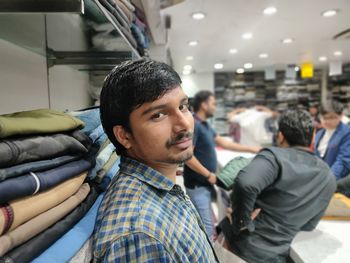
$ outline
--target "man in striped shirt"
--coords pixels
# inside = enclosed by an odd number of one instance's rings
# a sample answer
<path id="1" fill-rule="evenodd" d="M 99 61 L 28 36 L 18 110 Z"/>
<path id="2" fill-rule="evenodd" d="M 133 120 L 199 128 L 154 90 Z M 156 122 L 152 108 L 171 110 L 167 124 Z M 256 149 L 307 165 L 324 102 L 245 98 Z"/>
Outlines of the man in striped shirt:
<path id="1" fill-rule="evenodd" d="M 192 157 L 192 137 L 194 124 L 192 115 L 188 108 L 188 99 L 180 86 L 181 81 L 178 75 L 172 68 L 165 64 L 147 59 L 133 60 L 117 66 L 106 78 L 101 95 L 101 120 L 108 137 L 115 146 L 117 152 L 121 157 L 120 172 L 114 177 L 101 205 L 96 223 L 93 241 L 94 247 L 94 262 L 218 262 L 199 216 L 189 199 L 175 182 L 177 166 Z"/>

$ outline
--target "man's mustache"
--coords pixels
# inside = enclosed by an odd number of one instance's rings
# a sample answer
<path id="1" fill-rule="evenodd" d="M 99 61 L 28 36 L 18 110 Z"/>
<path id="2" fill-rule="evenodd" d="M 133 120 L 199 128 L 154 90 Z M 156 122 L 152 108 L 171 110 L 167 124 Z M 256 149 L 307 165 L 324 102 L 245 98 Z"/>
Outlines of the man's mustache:
<path id="1" fill-rule="evenodd" d="M 178 134 L 176 137 L 172 138 L 166 142 L 166 147 L 169 148 L 173 145 L 174 145 L 180 141 L 184 140 L 185 139 L 191 139 L 193 137 L 193 133 L 191 130 L 190 132 L 186 132 Z"/>

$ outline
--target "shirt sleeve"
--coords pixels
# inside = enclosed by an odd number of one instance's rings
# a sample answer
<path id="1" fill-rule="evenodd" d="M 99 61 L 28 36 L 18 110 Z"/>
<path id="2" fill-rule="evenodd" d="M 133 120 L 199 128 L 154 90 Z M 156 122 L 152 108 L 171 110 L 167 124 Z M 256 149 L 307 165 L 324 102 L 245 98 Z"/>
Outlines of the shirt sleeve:
<path id="1" fill-rule="evenodd" d="M 125 262 L 140 262 L 144 263 L 149 262 L 160 262 L 164 263 L 171 262 L 175 262 L 172 258 L 169 253 L 159 241 L 149 236 L 144 233 L 134 233 L 119 238 L 113 242 L 110 248 L 105 255 L 104 262 L 124 263 Z"/>
<path id="2" fill-rule="evenodd" d="M 232 218 L 233 222 L 232 226 L 234 235 L 237 235 L 241 229 L 247 227 L 249 231 L 254 231 L 254 223 L 251 219 L 251 214 L 255 208 L 256 199 L 260 193 L 277 179 L 279 171 L 279 167 L 273 154 L 269 150 L 264 150 L 257 155 L 250 164 L 240 171 L 235 181 L 232 196 L 231 195 L 233 214 Z"/>
<path id="3" fill-rule="evenodd" d="M 350 129 L 349 132 L 344 136 L 340 142 L 340 148 L 335 161 L 331 167 L 332 172 L 333 172 L 336 177 L 337 181 L 343 177 L 347 176 L 350 172 Z"/>

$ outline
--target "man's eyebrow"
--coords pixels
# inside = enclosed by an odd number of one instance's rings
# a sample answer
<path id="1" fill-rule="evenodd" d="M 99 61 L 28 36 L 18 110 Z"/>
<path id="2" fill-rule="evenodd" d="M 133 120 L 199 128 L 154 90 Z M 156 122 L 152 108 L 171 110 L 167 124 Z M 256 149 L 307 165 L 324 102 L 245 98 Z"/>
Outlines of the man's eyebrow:
<path id="1" fill-rule="evenodd" d="M 146 115 L 153 111 L 163 109 L 167 107 L 167 104 L 159 104 L 161 105 L 154 106 L 149 108 L 142 112 L 142 116 Z M 180 102 L 180 103 L 184 103 L 184 102 L 188 101 L 188 97 L 187 96 L 183 98 Z"/>

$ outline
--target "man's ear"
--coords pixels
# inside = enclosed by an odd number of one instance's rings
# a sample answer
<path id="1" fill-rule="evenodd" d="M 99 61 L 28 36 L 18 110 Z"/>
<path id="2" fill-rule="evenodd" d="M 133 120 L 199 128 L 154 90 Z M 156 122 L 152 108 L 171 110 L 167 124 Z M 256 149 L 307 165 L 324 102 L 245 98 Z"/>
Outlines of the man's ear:
<path id="1" fill-rule="evenodd" d="M 278 145 L 282 145 L 283 144 L 285 140 L 284 136 L 281 131 L 278 131 L 277 136 L 277 141 Z"/>
<path id="2" fill-rule="evenodd" d="M 123 145 L 125 147 L 123 148 L 129 149 L 131 148 L 130 135 L 121 125 L 117 125 L 113 127 L 113 131 L 114 135 L 119 143 Z"/>

